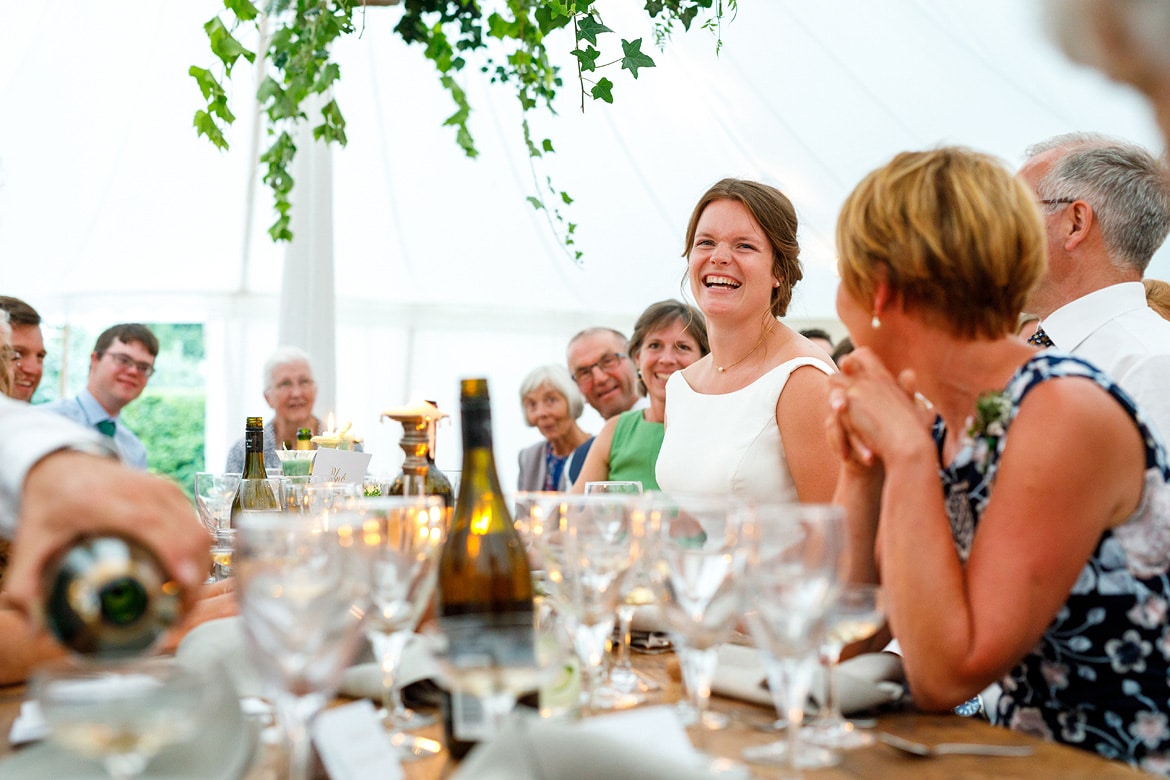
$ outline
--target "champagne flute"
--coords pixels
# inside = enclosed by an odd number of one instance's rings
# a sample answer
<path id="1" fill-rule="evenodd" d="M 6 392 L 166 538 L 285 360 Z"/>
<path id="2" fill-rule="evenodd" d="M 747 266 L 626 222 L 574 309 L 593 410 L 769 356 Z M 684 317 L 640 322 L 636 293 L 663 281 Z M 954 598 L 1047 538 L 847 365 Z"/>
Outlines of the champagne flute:
<path id="1" fill-rule="evenodd" d="M 311 750 L 308 726 L 332 696 L 341 674 L 354 655 L 368 605 L 370 575 L 361 545 L 354 543 L 361 530 L 359 517 L 353 513 L 302 513 L 242 511 L 238 521 L 236 560 L 239 598 L 249 653 L 278 709 L 288 747 L 289 759 L 288 778 L 302 780 L 309 777 Z"/>
<path id="2" fill-rule="evenodd" d="M 84 757 L 100 761 L 108 775 L 116 780 L 138 777 L 144 772 L 152 758 L 166 746 L 191 740 L 198 734 L 214 700 L 213 688 L 200 672 L 167 658 L 148 657 L 97 664 L 71 658 L 51 662 L 34 672 L 30 684 L 49 730 L 50 738 L 67 749 Z"/>
<path id="3" fill-rule="evenodd" d="M 749 519 L 745 505 L 733 496 L 661 496 L 650 498 L 648 505 L 650 527 L 657 528 L 655 583 L 662 617 L 670 632 L 681 661 L 684 682 L 690 699 L 690 706 L 679 707 L 684 721 L 696 727 L 698 747 L 702 751 L 705 730 L 726 727 L 728 719 L 708 712 L 712 681 L 717 661 L 718 648 L 728 639 L 739 610 L 738 587 L 746 563 L 745 526 Z"/>
<path id="4" fill-rule="evenodd" d="M 826 677 L 824 701 L 819 716 L 800 733 L 802 739 L 815 745 L 839 750 L 860 748 L 874 744 L 875 739 L 871 732 L 860 728 L 852 721 L 846 719 L 841 712 L 835 671 L 841 652 L 846 646 L 874 635 L 883 625 L 884 611 L 880 586 L 868 584 L 849 584 L 844 586 L 828 616 L 821 652 Z"/>
<path id="5" fill-rule="evenodd" d="M 750 529 L 750 565 L 742 588 L 749 630 L 764 660 L 777 709 L 786 715 L 786 741 L 745 749 L 742 755 L 754 763 L 779 764 L 788 777 L 800 777 L 800 769 L 834 765 L 840 755 L 800 741 L 800 728 L 818 646 L 822 639 L 826 618 L 841 588 L 838 579 L 841 569 L 843 512 L 839 507 L 807 504 L 756 505 Z"/>
<path id="6" fill-rule="evenodd" d="M 382 668 L 383 723 L 395 734 L 434 723 L 434 719 L 409 710 L 403 702 L 397 678 L 403 651 L 433 596 L 437 580 L 437 565 L 445 535 L 445 511 L 442 499 L 436 496 L 362 498 L 355 507 L 362 520 L 359 541 L 365 549 L 371 572 L 371 599 L 373 607 L 364 628 Z M 409 760 L 419 756 L 419 745 L 409 747 L 403 742 L 402 758 Z"/>
<path id="7" fill-rule="evenodd" d="M 212 556 L 214 567 L 208 582 L 216 582 L 230 576 L 233 535 L 230 519 L 230 510 L 241 481 L 241 473 L 197 472 L 194 479 L 194 492 L 197 507 L 201 521 L 213 537 Z"/>

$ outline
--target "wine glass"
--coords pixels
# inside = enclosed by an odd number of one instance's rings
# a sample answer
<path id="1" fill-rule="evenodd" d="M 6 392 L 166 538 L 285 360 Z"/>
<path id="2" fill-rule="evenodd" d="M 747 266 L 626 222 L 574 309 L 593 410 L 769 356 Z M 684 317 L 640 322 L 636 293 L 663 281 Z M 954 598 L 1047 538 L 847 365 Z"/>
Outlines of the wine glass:
<path id="1" fill-rule="evenodd" d="M 640 500 L 637 494 L 603 493 L 590 495 L 555 494 L 539 505 L 543 531 L 536 539 L 547 557 L 556 561 L 559 577 L 558 608 L 567 618 L 586 685 L 588 706 L 592 709 L 631 706 L 637 703 L 628 696 L 604 684 L 603 675 L 608 639 L 612 633 L 623 577 L 630 564 L 635 548 L 632 515 Z"/>
<path id="2" fill-rule="evenodd" d="M 826 679 L 824 699 L 820 713 L 810 725 L 804 728 L 801 734 L 802 740 L 824 747 L 838 750 L 864 747 L 874 744 L 875 739 L 870 731 L 862 729 L 842 715 L 834 670 L 844 647 L 874 635 L 884 624 L 884 611 L 880 586 L 869 584 L 848 584 L 843 587 L 828 615 L 821 650 Z"/>
<path id="3" fill-rule="evenodd" d="M 311 721 L 333 695 L 342 672 L 354 655 L 368 605 L 370 574 L 362 546 L 354 542 L 361 532 L 360 519 L 354 512 L 337 513 L 243 512 L 238 519 L 236 561 L 238 592 L 248 651 L 277 707 L 289 749 L 289 778 L 303 780 L 309 776 L 311 749 L 308 729 Z"/>
<path id="4" fill-rule="evenodd" d="M 363 486 L 347 482 L 312 482 L 302 477 L 284 478 L 281 484 L 282 502 L 289 512 L 307 514 L 320 517 L 327 527 L 332 515 L 352 509 L 353 503 L 361 494 Z"/>
<path id="5" fill-rule="evenodd" d="M 729 636 L 739 611 L 737 583 L 743 574 L 746 561 L 745 526 L 749 519 L 746 506 L 738 499 L 728 496 L 659 495 L 648 500 L 649 526 L 657 529 L 654 582 L 663 621 L 670 632 L 681 661 L 683 678 L 689 697 L 689 706 L 680 706 L 680 714 L 688 724 L 696 726 L 701 743 L 704 730 L 726 727 L 728 719 L 708 712 L 712 680 L 717 662 L 718 649 Z"/>
<path id="6" fill-rule="evenodd" d="M 838 595 L 843 547 L 842 510 L 835 506 L 804 504 L 776 504 L 755 506 L 750 531 L 750 566 L 744 579 L 745 616 L 753 639 L 763 658 L 778 711 L 786 714 L 786 741 L 745 749 L 743 755 L 749 762 L 782 765 L 789 776 L 800 777 L 800 769 L 830 766 L 839 759 L 838 753 L 800 742 L 800 728 L 817 652 L 824 633 L 826 619 Z"/>
<path id="7" fill-rule="evenodd" d="M 48 728 L 51 739 L 67 749 L 84 757 L 100 761 L 111 779 L 136 778 L 143 773 L 153 757 L 166 746 L 191 740 L 198 734 L 213 703 L 213 687 L 200 671 L 166 658 L 142 657 L 98 664 L 71 658 L 51 662 L 34 671 L 30 684 Z"/>
<path id="8" fill-rule="evenodd" d="M 214 582 L 222 580 L 231 575 L 231 560 L 234 531 L 231 527 L 230 512 L 232 504 L 239 487 L 242 475 L 238 473 L 197 472 L 194 479 L 194 491 L 197 509 L 201 520 L 213 537 L 212 556 L 214 564 L 212 573 L 209 581 Z"/>
<path id="9" fill-rule="evenodd" d="M 445 535 L 445 513 L 442 498 L 435 496 L 362 498 L 355 506 L 361 520 L 360 542 L 365 549 L 370 568 L 372 609 L 364 628 L 382 668 L 383 723 L 395 734 L 432 724 L 435 720 L 405 707 L 397 679 L 402 653 L 421 617 L 431 602 L 437 581 L 437 565 Z M 417 745 L 406 750 L 405 745 L 401 756 L 408 760 L 419 756 Z"/>

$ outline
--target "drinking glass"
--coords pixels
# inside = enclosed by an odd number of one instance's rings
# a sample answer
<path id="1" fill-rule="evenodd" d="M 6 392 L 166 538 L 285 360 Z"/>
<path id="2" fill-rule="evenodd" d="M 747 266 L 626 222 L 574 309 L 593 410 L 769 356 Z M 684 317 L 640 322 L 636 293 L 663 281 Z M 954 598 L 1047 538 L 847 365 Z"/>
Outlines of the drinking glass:
<path id="1" fill-rule="evenodd" d="M 838 595 L 843 547 L 842 509 L 835 506 L 803 504 L 777 504 L 755 506 L 749 535 L 750 565 L 744 579 L 745 616 L 752 636 L 764 660 L 778 711 L 786 714 L 786 741 L 745 749 L 742 755 L 755 763 L 780 764 L 789 777 L 800 777 L 800 769 L 829 766 L 839 760 L 839 754 L 800 741 L 800 729 L 818 648 L 823 637 L 826 619 Z"/>
<path id="2" fill-rule="evenodd" d="M 199 732 L 214 700 L 213 687 L 199 671 L 182 665 L 172 659 L 149 657 L 94 664 L 84 660 L 67 659 L 51 662 L 34 672 L 30 684 L 49 730 L 50 738 L 67 749 L 84 757 L 100 761 L 111 779 L 133 778 L 142 774 L 153 757 L 164 747 L 193 739 Z"/>
<path id="3" fill-rule="evenodd" d="M 838 750 L 859 748 L 875 744 L 874 734 L 842 716 L 834 671 L 842 651 L 846 646 L 874 635 L 884 624 L 884 611 L 880 586 L 868 584 L 848 584 L 843 587 L 828 615 L 824 635 L 820 649 L 826 677 L 824 701 L 819 716 L 801 732 L 801 739 L 816 745 Z"/>
<path id="4" fill-rule="evenodd" d="M 236 559 L 239 601 L 249 653 L 277 707 L 289 750 L 288 778 L 303 780 L 309 776 L 311 749 L 308 729 L 312 720 L 333 695 L 344 667 L 352 660 L 369 604 L 370 574 L 362 546 L 354 542 L 361 529 L 359 516 L 351 512 L 242 512 L 238 521 Z"/>
<path id="5" fill-rule="evenodd" d="M 621 494 L 580 495 L 546 494 L 529 505 L 529 531 L 546 566 L 548 577 L 554 584 L 550 590 L 557 612 L 565 618 L 580 662 L 588 706 L 592 709 L 633 705 L 622 693 L 602 684 L 608 638 L 612 632 L 623 575 L 629 566 L 635 545 L 631 516 L 640 499 L 637 495 Z"/>
<path id="6" fill-rule="evenodd" d="M 241 473 L 198 472 L 194 479 L 194 491 L 197 509 L 201 520 L 213 537 L 212 555 L 213 567 L 209 581 L 215 582 L 231 576 L 231 562 L 234 531 L 231 527 L 230 515 L 231 507 L 241 481 Z"/>
<path id="7" fill-rule="evenodd" d="M 712 681 L 717 661 L 718 649 L 729 636 L 739 611 L 737 583 L 743 574 L 746 561 L 745 526 L 749 519 L 746 506 L 738 499 L 728 496 L 660 495 L 648 498 L 647 508 L 650 527 L 657 529 L 654 582 L 663 621 L 670 632 L 680 658 L 684 682 L 689 696 L 689 706 L 680 706 L 680 714 L 689 725 L 696 725 L 701 743 L 704 730 L 725 727 L 728 719 L 708 712 Z"/>
<path id="8" fill-rule="evenodd" d="M 304 477 L 283 478 L 281 483 L 282 503 L 289 512 L 318 516 L 328 528 L 330 516 L 351 510 L 354 502 L 361 494 L 363 486 L 347 482 L 312 482 Z"/>
<path id="9" fill-rule="evenodd" d="M 442 498 L 435 496 L 367 498 L 357 501 L 356 510 L 361 519 L 361 531 L 358 538 L 366 553 L 370 567 L 372 608 L 364 628 L 382 668 L 382 721 L 394 734 L 432 724 L 435 720 L 405 707 L 397 679 L 402 653 L 420 619 L 431 602 L 437 582 L 437 564 L 445 537 L 445 513 Z M 406 740 L 397 740 L 403 742 L 402 757 L 408 760 L 419 755 L 419 747 L 415 745 L 406 750 Z"/>

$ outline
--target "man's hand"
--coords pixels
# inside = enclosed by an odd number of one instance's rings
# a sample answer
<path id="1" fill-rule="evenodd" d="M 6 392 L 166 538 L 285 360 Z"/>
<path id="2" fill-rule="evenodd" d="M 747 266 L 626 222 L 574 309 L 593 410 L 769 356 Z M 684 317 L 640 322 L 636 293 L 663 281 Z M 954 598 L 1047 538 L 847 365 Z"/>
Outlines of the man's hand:
<path id="1" fill-rule="evenodd" d="M 210 559 L 210 536 L 199 522 L 190 503 L 176 486 L 165 480 L 126 467 L 111 459 L 64 449 L 46 456 L 29 471 L 24 484 L 18 528 L 5 585 L 12 604 L 39 623 L 43 570 L 54 555 L 82 535 L 118 535 L 138 541 L 154 553 L 170 575 L 182 585 L 185 605 L 190 610 L 197 600 L 199 587 L 206 578 Z"/>

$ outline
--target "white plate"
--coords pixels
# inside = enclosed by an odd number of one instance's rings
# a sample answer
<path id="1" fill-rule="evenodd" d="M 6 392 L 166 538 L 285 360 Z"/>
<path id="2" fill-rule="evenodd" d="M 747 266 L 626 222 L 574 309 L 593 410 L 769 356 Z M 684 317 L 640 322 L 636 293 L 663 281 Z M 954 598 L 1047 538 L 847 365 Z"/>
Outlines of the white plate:
<path id="1" fill-rule="evenodd" d="M 246 774 L 250 766 L 257 742 L 256 728 L 246 721 L 235 698 L 223 704 L 193 741 L 165 748 L 151 761 L 141 779 L 146 780 L 166 778 L 170 780 L 238 780 Z M 98 762 L 83 758 L 47 741 L 17 751 L 14 755 L 0 762 L 0 779 L 44 780 L 68 778 L 72 780 L 108 780 L 108 776 Z"/>

